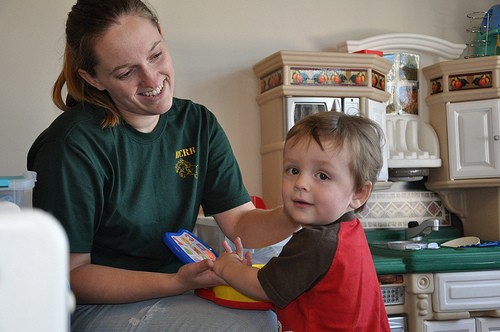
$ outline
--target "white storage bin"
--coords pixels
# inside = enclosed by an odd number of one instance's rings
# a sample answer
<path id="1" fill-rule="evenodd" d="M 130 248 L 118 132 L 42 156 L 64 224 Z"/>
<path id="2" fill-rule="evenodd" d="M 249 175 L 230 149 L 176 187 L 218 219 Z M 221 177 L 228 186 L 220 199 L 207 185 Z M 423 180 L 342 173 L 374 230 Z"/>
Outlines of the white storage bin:
<path id="1" fill-rule="evenodd" d="M 31 205 L 32 188 L 34 187 L 36 180 L 36 172 L 28 171 L 23 174 L 19 176 L 0 176 L 0 201 L 6 201 L 14 203 L 20 207 L 32 206 Z"/>

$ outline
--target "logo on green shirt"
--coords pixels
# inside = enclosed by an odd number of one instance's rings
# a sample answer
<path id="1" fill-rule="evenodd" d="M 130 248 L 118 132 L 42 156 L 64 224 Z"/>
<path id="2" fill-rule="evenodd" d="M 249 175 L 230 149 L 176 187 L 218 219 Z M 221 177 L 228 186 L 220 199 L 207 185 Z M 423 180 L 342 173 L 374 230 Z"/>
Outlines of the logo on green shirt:
<path id="1" fill-rule="evenodd" d="M 176 173 L 182 178 L 186 178 L 189 176 L 194 176 L 196 179 L 198 175 L 197 167 L 198 169 L 198 165 L 192 164 L 182 158 L 184 157 L 192 155 L 196 153 L 195 147 L 188 148 L 176 151 L 176 159 L 179 159 L 176 165 Z"/>

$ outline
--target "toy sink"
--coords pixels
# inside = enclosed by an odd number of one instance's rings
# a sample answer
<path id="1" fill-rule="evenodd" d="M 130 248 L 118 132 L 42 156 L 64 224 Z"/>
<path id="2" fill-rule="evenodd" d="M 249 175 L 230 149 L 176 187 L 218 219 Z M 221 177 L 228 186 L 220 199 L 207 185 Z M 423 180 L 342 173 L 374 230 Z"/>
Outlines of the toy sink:
<path id="1" fill-rule="evenodd" d="M 460 238 L 460 232 L 452 227 L 444 227 L 438 231 L 431 233 L 425 240 L 420 242 L 408 241 L 404 240 L 404 230 L 383 230 L 365 231 L 378 274 L 384 274 L 392 273 L 441 272 L 471 271 L 500 269 L 500 247 L 473 247 L 459 248 L 441 247 L 438 249 L 427 249 L 428 243 L 433 242 L 440 244 L 452 239 Z M 403 247 L 408 245 L 414 246 L 409 249 Z M 401 247 L 391 246 L 396 244 L 402 245 Z M 422 248 L 414 249 L 417 246 L 422 246 Z"/>

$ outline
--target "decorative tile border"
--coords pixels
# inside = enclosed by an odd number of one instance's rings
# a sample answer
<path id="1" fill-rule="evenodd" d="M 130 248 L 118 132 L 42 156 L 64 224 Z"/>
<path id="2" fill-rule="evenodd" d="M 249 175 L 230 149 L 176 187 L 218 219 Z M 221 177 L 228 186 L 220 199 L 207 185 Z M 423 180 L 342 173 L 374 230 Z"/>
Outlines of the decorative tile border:
<path id="1" fill-rule="evenodd" d="M 465 74 L 449 75 L 449 91 L 458 91 L 470 89 L 485 88 L 492 88 L 492 71 L 486 71 L 488 72 L 471 73 Z"/>
<path id="2" fill-rule="evenodd" d="M 359 69 L 327 68 L 305 67 L 289 67 L 290 85 L 311 86 L 328 86 L 367 87 L 369 86 L 385 92 L 386 78 L 383 74 L 372 70 L 372 79 L 369 83 L 367 79 L 368 75 L 368 69 Z M 283 76 L 283 69 L 281 68 L 265 76 L 260 79 L 260 93 L 263 93 L 276 87 L 285 84 Z"/>
<path id="3" fill-rule="evenodd" d="M 368 75 L 368 70 L 364 69 L 352 69 L 330 68 L 321 68 L 299 67 L 291 67 L 290 69 L 291 85 L 310 85 L 319 86 L 323 85 L 346 86 L 369 86 L 366 78 Z"/>
<path id="4" fill-rule="evenodd" d="M 385 86 L 386 84 L 384 75 L 379 73 L 375 71 L 372 71 L 372 87 L 373 87 L 382 91 L 385 91 Z"/>
<path id="5" fill-rule="evenodd" d="M 451 224 L 449 212 L 444 208 L 438 195 L 432 192 L 424 191 L 417 191 L 411 192 L 406 191 L 402 192 L 373 192 L 363 211 L 358 212 L 357 214 L 362 223 L 364 228 L 406 228 L 409 221 L 416 221 L 421 222 L 430 218 L 439 218 L 443 220 L 442 224 L 443 226 Z"/>
<path id="6" fill-rule="evenodd" d="M 280 85 L 283 85 L 283 78 L 282 69 L 279 69 L 261 78 L 260 83 L 260 93 L 262 93 Z"/>
<path id="7" fill-rule="evenodd" d="M 443 77 L 437 77 L 439 78 L 432 79 L 430 80 L 431 86 L 431 95 L 432 95 L 444 92 L 443 91 Z"/>

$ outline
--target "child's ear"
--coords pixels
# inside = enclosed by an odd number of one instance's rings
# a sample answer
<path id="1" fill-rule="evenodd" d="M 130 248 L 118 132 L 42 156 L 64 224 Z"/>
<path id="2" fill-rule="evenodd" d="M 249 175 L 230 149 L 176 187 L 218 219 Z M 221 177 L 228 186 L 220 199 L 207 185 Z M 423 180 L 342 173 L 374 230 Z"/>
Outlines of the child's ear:
<path id="1" fill-rule="evenodd" d="M 357 189 L 352 198 L 349 206 L 354 210 L 355 210 L 362 206 L 368 199 L 370 195 L 372 188 L 372 183 L 368 180 L 361 188 Z"/>

